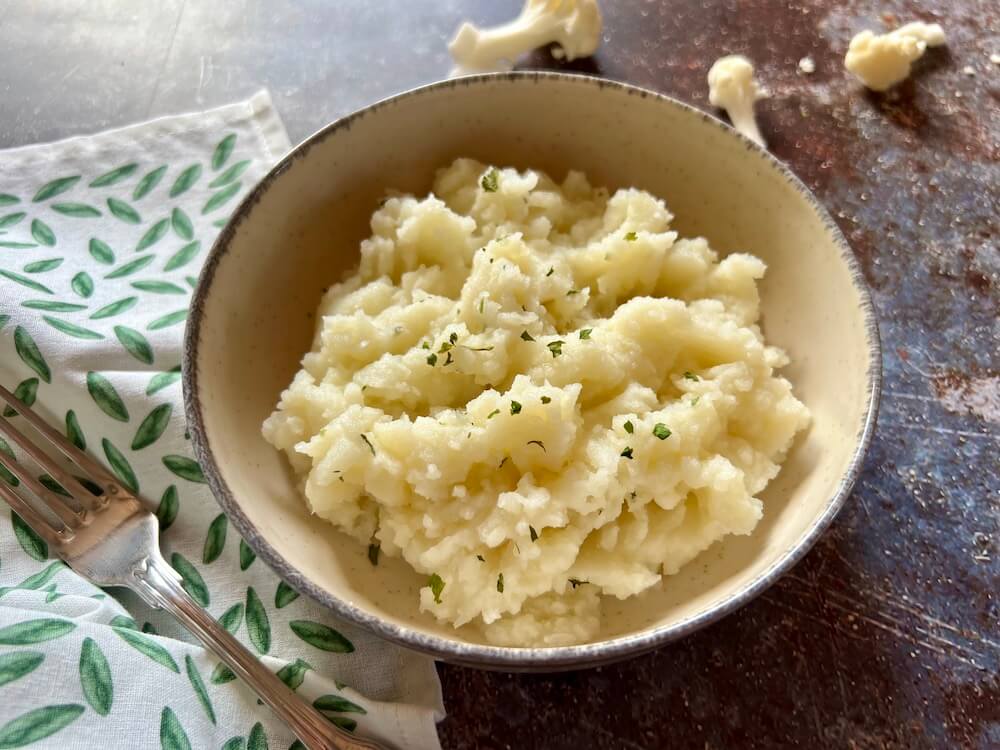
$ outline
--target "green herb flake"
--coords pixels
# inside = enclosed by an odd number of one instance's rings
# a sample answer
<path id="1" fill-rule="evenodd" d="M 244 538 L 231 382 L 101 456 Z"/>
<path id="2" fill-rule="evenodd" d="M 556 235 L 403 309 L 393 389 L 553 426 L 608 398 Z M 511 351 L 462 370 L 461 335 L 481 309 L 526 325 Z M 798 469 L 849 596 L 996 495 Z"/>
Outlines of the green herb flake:
<path id="1" fill-rule="evenodd" d="M 522 406 L 519 402 L 512 400 L 510 406 L 510 411 L 511 415 L 515 415 L 521 412 Z"/>
<path id="2" fill-rule="evenodd" d="M 496 587 L 497 592 L 502 593 L 504 592 L 504 577 L 501 572 L 498 576 Z"/>
<path id="3" fill-rule="evenodd" d="M 487 351 L 491 351 L 495 348 L 492 346 L 485 347 L 463 347 L 470 351 L 480 352 Z"/>
<path id="4" fill-rule="evenodd" d="M 520 336 L 521 339 L 527 342 L 531 342 L 536 341 L 525 329 Z"/>
<path id="5" fill-rule="evenodd" d="M 438 359 L 436 353 L 431 353 L 426 359 L 427 363 L 432 367 L 436 365 Z"/>
<path id="6" fill-rule="evenodd" d="M 529 526 L 529 530 L 530 536 L 532 542 L 536 542 L 538 538 L 538 534 L 533 526 Z"/>
<path id="7" fill-rule="evenodd" d="M 446 359 L 443 365 L 443 366 L 447 366 L 453 363 L 454 362 L 451 351 L 448 351 Z"/>
<path id="8" fill-rule="evenodd" d="M 569 578 L 568 581 L 571 585 L 574 590 L 579 586 L 590 582 L 587 581 L 574 578 Z"/>
<path id="9" fill-rule="evenodd" d="M 652 431 L 653 435 L 659 439 L 664 440 L 671 436 L 672 432 L 665 424 L 661 423 L 657 423 L 654 427 Z"/>
<path id="10" fill-rule="evenodd" d="M 429 586 L 433 595 L 435 603 L 441 604 L 440 596 L 446 584 L 437 573 L 432 573 L 428 579 L 427 585 Z"/>
<path id="11" fill-rule="evenodd" d="M 487 420 L 492 418 L 500 413 L 500 409 L 495 409 L 487 416 Z"/>
<path id="12" fill-rule="evenodd" d="M 700 381 L 700 377 L 696 375 L 690 371 L 685 371 L 683 374 L 683 378 L 689 380 L 696 382 Z"/>
<path id="13" fill-rule="evenodd" d="M 543 396 L 545 395 L 541 396 L 541 403 L 544 404 L 549 404 L 552 399 L 548 396 Z"/>
<path id="14" fill-rule="evenodd" d="M 483 316 L 484 312 L 486 298 L 481 298 L 479 302 L 478 309 L 479 314 Z"/>
<path id="15" fill-rule="evenodd" d="M 429 349 L 431 348 L 430 342 L 426 341 L 425 341 L 421 344 L 421 348 L 430 350 Z"/>
<path id="16" fill-rule="evenodd" d="M 562 353 L 562 347 L 565 342 L 561 340 L 557 340 L 549 343 L 546 345 L 552 354 L 553 358 L 559 357 Z"/>
<path id="17" fill-rule="evenodd" d="M 373 456 L 375 455 L 375 448 L 366 435 L 362 433 L 360 436 L 363 441 L 367 445 Z"/>
<path id="18" fill-rule="evenodd" d="M 627 447 L 621 452 L 621 456 L 631 460 L 633 459 L 633 451 L 632 447 Z"/>
<path id="19" fill-rule="evenodd" d="M 502 468 L 507 462 L 509 460 L 509 456 L 505 456 L 501 461 L 499 465 L 498 464 L 498 469 Z"/>
<path id="20" fill-rule="evenodd" d="M 458 337 L 458 333 L 454 332 L 450 334 L 449 338 L 449 342 L 453 345 L 457 343 Z"/>
<path id="21" fill-rule="evenodd" d="M 637 233 L 634 231 L 628 231 L 624 237 L 626 241 L 633 241 L 637 240 Z"/>
<path id="22" fill-rule="evenodd" d="M 531 445 L 534 444 L 539 446 L 543 451 L 544 452 L 546 452 L 546 450 L 543 442 L 539 440 L 530 440 L 532 441 L 528 441 L 527 445 Z"/>
<path id="23" fill-rule="evenodd" d="M 695 396 L 690 403 L 692 407 L 693 406 L 697 405 L 700 399 L 700 396 Z"/>
<path id="24" fill-rule="evenodd" d="M 498 189 L 498 184 L 499 172 L 495 167 L 491 167 L 482 178 L 480 183 L 484 191 L 489 192 L 496 192 Z"/>
<path id="25" fill-rule="evenodd" d="M 480 562 L 485 562 L 485 558 L 480 554 L 477 554 L 476 557 Z"/>
<path id="26" fill-rule="evenodd" d="M 554 267 L 550 267 L 550 268 L 546 274 L 546 277 L 553 275 L 554 271 Z"/>
<path id="27" fill-rule="evenodd" d="M 380 545 L 378 542 L 374 542 L 368 545 L 368 559 L 373 566 L 377 566 L 380 552 Z"/>
<path id="28" fill-rule="evenodd" d="M 629 434 L 633 434 L 634 430 L 634 426 L 631 421 L 627 421 L 623 424 L 625 431 Z"/>
<path id="29" fill-rule="evenodd" d="M 579 338 L 582 340 L 586 340 L 591 338 L 591 334 L 593 329 L 581 329 L 579 333 Z"/>
<path id="30" fill-rule="evenodd" d="M 566 296 L 572 296 L 578 294 L 579 294 L 580 290 L 576 289 L 570 289 L 566 294 Z"/>

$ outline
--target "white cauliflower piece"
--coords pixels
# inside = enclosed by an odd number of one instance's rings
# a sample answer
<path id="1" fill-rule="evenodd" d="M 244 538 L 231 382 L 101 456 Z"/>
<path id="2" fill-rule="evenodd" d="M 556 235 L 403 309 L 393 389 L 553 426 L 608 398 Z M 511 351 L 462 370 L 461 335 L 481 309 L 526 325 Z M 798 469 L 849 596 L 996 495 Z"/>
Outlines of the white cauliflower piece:
<path id="1" fill-rule="evenodd" d="M 602 17 L 596 0 L 528 0 L 518 18 L 506 24 L 490 29 L 480 29 L 468 22 L 463 23 L 449 44 L 449 50 L 456 64 L 451 75 L 500 70 L 510 70 L 519 56 L 549 43 L 556 43 L 555 57 L 569 60 L 592 55 L 598 47 L 603 25 Z"/>
<path id="2" fill-rule="evenodd" d="M 867 88 L 877 91 L 884 91 L 901 82 L 909 76 L 913 62 L 920 58 L 928 47 L 939 46 L 946 43 L 945 33 L 940 25 L 912 22 L 884 35 L 877 35 L 869 30 L 862 31 L 851 40 L 845 59 L 845 67 L 858 78 Z"/>
<path id="3" fill-rule="evenodd" d="M 758 86 L 753 77 L 754 69 L 750 61 L 741 55 L 730 55 L 718 59 L 708 73 L 709 95 L 710 104 L 725 109 L 734 128 L 741 133 L 760 145 L 767 147 L 756 123 L 753 108 L 755 101 L 766 96 L 766 92 Z"/>

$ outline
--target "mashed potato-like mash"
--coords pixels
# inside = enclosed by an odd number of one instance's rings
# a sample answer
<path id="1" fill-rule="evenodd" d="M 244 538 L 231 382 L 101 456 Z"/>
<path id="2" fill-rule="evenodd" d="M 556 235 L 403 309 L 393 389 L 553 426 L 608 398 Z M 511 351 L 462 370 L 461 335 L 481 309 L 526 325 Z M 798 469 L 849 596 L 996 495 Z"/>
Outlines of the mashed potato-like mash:
<path id="1" fill-rule="evenodd" d="M 311 511 L 369 547 L 369 557 L 400 556 L 428 579 L 418 604 L 447 624 L 480 626 L 491 643 L 514 646 L 553 646 L 587 642 L 599 633 L 601 596 L 630 597 L 656 585 L 726 534 L 749 534 L 763 515 L 759 494 L 776 472 L 797 431 L 807 426 L 809 414 L 775 370 L 788 362 L 783 352 L 766 344 L 758 327 L 759 303 L 756 285 L 766 267 L 754 256 L 736 253 L 720 260 L 704 239 L 681 239 L 670 229 L 671 215 L 662 201 L 641 190 L 593 188 L 582 173 L 572 171 L 560 185 L 540 172 L 490 167 L 462 158 L 437 173 L 432 196 L 390 196 L 375 212 L 357 273 L 329 289 L 321 304 L 313 348 L 262 431 L 269 442 L 287 453 Z"/>

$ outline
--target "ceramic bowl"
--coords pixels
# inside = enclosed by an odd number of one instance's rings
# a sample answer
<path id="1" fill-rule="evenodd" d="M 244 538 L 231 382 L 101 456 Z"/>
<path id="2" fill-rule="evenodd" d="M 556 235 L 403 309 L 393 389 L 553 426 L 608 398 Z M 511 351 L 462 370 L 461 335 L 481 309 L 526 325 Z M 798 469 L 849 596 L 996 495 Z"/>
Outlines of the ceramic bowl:
<path id="1" fill-rule="evenodd" d="M 786 167 L 721 122 L 675 100 L 633 87 L 582 76 L 514 73 L 456 79 L 413 90 L 371 106 L 321 129 L 282 159 L 240 205 L 212 248 L 196 291 L 186 333 L 184 371 L 186 410 L 195 450 L 211 488 L 237 529 L 261 558 L 292 586 L 326 605 L 336 615 L 402 645 L 452 662 L 510 670 L 551 670 L 605 663 L 657 647 L 717 620 L 757 596 L 802 557 L 837 514 L 853 486 L 874 427 L 882 366 L 875 315 L 859 266 L 830 216 Z M 369 218 L 387 187 L 426 195 L 435 170 L 458 156 L 471 156 L 486 163 L 541 168 L 561 180 L 569 168 L 584 170 L 595 185 L 639 187 L 665 199 L 683 236 L 703 235 L 720 252 L 750 251 L 769 266 L 761 288 L 764 330 L 769 341 L 787 350 L 793 364 L 783 371 L 813 415 L 813 426 L 796 443 L 780 473 L 763 494 L 765 517 L 751 536 L 725 538 L 654 590 L 629 600 L 604 599 L 602 631 L 595 642 L 571 647 L 518 649 L 490 646 L 472 629 L 455 630 L 418 611 L 418 590 L 426 581 L 401 561 L 384 559 L 374 568 L 360 545 L 309 514 L 284 457 L 262 439 L 260 428 L 310 347 L 316 307 L 325 288 L 358 263 L 358 243 L 369 234 Z"/>

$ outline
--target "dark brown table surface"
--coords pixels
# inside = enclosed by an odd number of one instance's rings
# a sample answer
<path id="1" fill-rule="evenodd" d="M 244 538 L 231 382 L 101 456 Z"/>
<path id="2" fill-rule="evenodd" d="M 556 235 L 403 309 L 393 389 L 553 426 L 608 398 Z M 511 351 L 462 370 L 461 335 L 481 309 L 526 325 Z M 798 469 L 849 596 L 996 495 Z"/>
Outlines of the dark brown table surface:
<path id="1" fill-rule="evenodd" d="M 997 218 L 1000 192 L 1000 68 L 988 58 L 1000 52 L 1000 9 L 995 0 L 931 0 L 924 2 L 729 0 L 605 0 L 605 41 L 595 58 L 562 67 L 545 52 L 528 58 L 528 67 L 573 69 L 643 85 L 707 109 L 706 71 L 718 55 L 740 52 L 752 58 L 772 97 L 758 105 L 762 129 L 777 157 L 787 161 L 829 208 L 863 263 L 879 315 L 884 348 L 885 387 L 878 430 L 857 489 L 833 527 L 800 565 L 749 607 L 684 641 L 614 667 L 555 675 L 507 675 L 440 666 L 449 715 L 440 728 L 445 748 L 1000 748 L 1000 394 Z M 231 101 L 267 86 L 294 140 L 373 100 L 447 75 L 445 41 L 464 16 L 485 24 L 508 19 L 519 11 L 516 0 L 230 2 L 92 0 L 0 1 L 0 148 L 37 142 Z M 868 94 L 842 71 L 842 56 L 853 32 L 914 19 L 942 22 L 949 46 L 933 50 L 917 65 L 914 77 L 889 96 Z M 795 65 L 805 54 L 814 57 L 817 72 L 804 76 Z"/>

